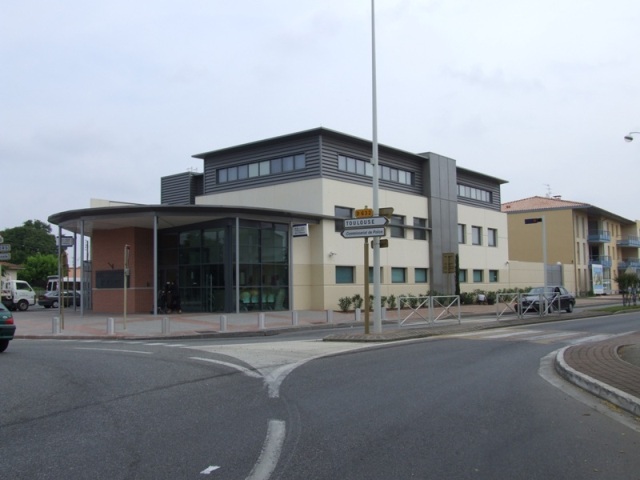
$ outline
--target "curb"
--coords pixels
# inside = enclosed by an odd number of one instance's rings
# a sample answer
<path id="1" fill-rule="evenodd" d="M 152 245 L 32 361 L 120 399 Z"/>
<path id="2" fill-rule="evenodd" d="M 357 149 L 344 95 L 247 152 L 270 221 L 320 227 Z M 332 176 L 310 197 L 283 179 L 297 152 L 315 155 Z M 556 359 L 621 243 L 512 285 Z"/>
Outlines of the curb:
<path id="1" fill-rule="evenodd" d="M 574 346 L 570 345 L 564 347 L 558 351 L 555 357 L 554 366 L 557 373 L 566 380 L 582 389 L 587 391 L 615 405 L 636 416 L 640 417 L 640 399 L 624 392 L 614 387 L 608 385 L 586 374 L 579 372 L 568 365 L 564 358 L 565 351 Z"/>

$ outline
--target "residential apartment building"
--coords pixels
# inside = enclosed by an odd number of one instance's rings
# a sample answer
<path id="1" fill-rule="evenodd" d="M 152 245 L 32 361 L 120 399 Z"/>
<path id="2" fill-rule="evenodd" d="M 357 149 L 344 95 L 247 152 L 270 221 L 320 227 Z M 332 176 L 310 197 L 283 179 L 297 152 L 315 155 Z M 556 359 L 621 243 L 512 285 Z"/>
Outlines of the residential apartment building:
<path id="1" fill-rule="evenodd" d="M 119 205 L 70 211 L 52 215 L 48 221 L 67 230 L 92 237 L 92 309 L 109 312 L 121 300 L 125 267 L 129 277 L 127 301 L 131 311 L 149 311 L 163 284 L 174 284 L 179 288 L 183 310 L 221 312 L 279 309 L 336 309 L 340 297 L 362 294 L 366 275 L 373 277 L 372 267 L 365 271 L 364 252 L 365 238 L 344 238 L 344 220 L 353 217 L 356 210 L 372 206 L 372 142 L 327 129 L 319 128 L 194 155 L 203 161 L 203 173 L 186 172 L 161 178 L 161 205 Z M 501 212 L 500 187 L 506 181 L 457 166 L 455 160 L 433 153 L 418 154 L 379 145 L 379 206 L 393 208 L 385 233 L 390 246 L 381 250 L 380 263 L 381 295 L 423 295 L 430 291 L 453 294 L 455 285 L 454 273 L 445 273 L 444 260 L 450 253 L 459 257 L 461 290 L 495 290 L 507 287 L 508 243 L 507 215 Z M 130 265 L 124 266 L 120 253 L 126 244 L 130 250 Z"/>
<path id="2" fill-rule="evenodd" d="M 506 203 L 501 206 L 508 219 L 509 257 L 511 263 L 520 262 L 541 266 L 546 255 L 548 284 L 560 283 L 580 295 L 589 293 L 602 294 L 618 293 L 615 279 L 618 273 L 629 271 L 636 273 L 640 267 L 638 256 L 640 241 L 637 222 L 622 217 L 589 204 L 565 200 L 559 197 L 544 197 L 536 196 Z M 514 283 L 536 285 L 545 274 L 534 267 L 528 269 L 519 264 L 519 281 Z"/>

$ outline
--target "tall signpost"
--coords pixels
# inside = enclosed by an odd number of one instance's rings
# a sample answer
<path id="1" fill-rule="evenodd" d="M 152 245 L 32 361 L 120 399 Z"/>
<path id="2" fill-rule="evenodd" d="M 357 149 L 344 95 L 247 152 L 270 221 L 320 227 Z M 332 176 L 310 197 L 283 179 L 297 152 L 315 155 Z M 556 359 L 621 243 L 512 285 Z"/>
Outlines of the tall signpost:
<path id="1" fill-rule="evenodd" d="M 370 329 L 369 312 L 370 308 L 369 287 L 369 237 L 373 237 L 374 253 L 375 251 L 375 244 L 380 245 L 379 239 L 387 233 L 385 227 L 388 223 L 388 218 L 384 217 L 373 216 L 374 209 L 366 208 L 355 210 L 355 219 L 344 219 L 344 229 L 341 233 L 344 239 L 359 238 L 364 238 L 364 297 L 365 319 L 365 334 L 370 334 Z M 380 305 L 379 294 L 377 301 L 374 288 L 374 322 L 374 333 L 375 331 L 375 312 L 380 310 Z M 375 281 L 375 270 L 374 272 L 374 283 Z M 374 267 L 375 265 L 375 256 L 374 258 Z M 379 332 L 381 332 L 381 323 Z"/>

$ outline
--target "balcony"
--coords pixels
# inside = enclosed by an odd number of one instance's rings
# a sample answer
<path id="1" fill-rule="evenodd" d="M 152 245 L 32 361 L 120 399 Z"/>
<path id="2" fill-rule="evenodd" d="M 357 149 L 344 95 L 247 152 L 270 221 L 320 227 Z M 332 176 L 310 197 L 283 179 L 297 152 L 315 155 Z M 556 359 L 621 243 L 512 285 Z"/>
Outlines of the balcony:
<path id="1" fill-rule="evenodd" d="M 629 247 L 640 248 L 640 237 L 633 235 L 627 235 L 629 236 L 624 236 L 617 240 L 617 246 L 620 247 Z"/>
<path id="2" fill-rule="evenodd" d="M 640 268 L 640 260 L 639 258 L 635 258 L 629 257 L 631 258 L 625 258 L 618 262 L 618 268 L 619 270 L 623 270 L 629 268 Z"/>
<path id="3" fill-rule="evenodd" d="M 612 265 L 612 261 L 610 256 L 602 255 L 597 255 L 595 256 L 591 256 L 589 260 L 589 265 L 596 264 L 602 265 L 602 266 L 606 268 L 610 268 Z"/>
<path id="4" fill-rule="evenodd" d="M 589 243 L 605 243 L 610 242 L 611 238 L 610 232 L 606 230 L 590 230 L 588 233 L 588 239 L 587 239 Z"/>

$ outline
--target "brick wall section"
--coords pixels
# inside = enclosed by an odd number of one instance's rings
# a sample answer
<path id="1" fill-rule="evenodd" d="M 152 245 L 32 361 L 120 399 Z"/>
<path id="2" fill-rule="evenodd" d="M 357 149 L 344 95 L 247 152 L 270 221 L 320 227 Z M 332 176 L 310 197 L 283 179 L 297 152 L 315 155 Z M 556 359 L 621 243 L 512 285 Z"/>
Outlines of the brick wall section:
<path id="1" fill-rule="evenodd" d="M 130 245 L 129 270 L 130 268 L 129 287 L 127 291 L 127 313 L 148 313 L 152 311 L 153 305 L 153 230 L 134 227 L 109 230 L 101 230 L 95 231 L 92 240 L 92 248 L 93 252 L 92 263 L 93 270 L 92 281 L 93 312 L 119 313 L 124 311 L 124 294 L 123 289 L 96 289 L 96 272 L 106 270 L 122 270 L 124 266 L 124 245 Z"/>

